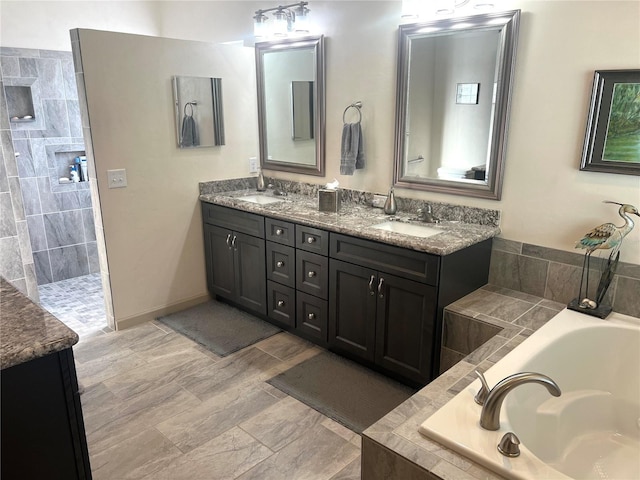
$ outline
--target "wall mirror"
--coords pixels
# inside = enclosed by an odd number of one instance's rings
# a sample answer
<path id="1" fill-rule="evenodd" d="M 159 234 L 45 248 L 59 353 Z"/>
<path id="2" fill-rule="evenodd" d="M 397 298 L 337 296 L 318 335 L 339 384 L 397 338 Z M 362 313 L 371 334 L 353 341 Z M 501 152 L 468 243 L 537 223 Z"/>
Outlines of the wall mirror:
<path id="1" fill-rule="evenodd" d="M 260 157 L 261 166 L 266 169 L 292 172 L 311 175 L 323 176 L 325 164 L 324 140 L 325 126 L 324 56 L 323 36 L 299 38 L 256 43 L 256 60 Z"/>
<path id="2" fill-rule="evenodd" d="M 511 11 L 445 19 L 416 24 L 401 25 L 399 29 L 398 72 L 396 105 L 395 158 L 394 181 L 395 186 L 500 200 L 501 194 L 508 122 L 520 11 Z"/>
<path id="3" fill-rule="evenodd" d="M 220 78 L 195 77 L 183 76 L 173 76 L 173 89 L 175 109 L 177 143 L 180 148 L 208 147 L 225 145 L 224 124 L 222 102 L 222 87 Z"/>

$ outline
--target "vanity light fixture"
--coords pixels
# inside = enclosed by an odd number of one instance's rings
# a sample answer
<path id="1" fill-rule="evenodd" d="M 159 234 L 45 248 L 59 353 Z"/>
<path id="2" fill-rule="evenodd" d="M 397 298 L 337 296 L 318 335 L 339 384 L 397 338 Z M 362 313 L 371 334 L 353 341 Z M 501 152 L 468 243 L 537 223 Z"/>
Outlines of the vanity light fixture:
<path id="1" fill-rule="evenodd" d="M 309 33 L 309 9 L 307 8 L 308 2 L 302 0 L 301 2 L 264 9 L 256 10 L 254 17 L 254 36 L 260 40 L 264 40 L 274 37 L 281 38 L 296 35 L 301 35 Z M 264 14 L 268 12 L 274 12 L 271 20 Z"/>
<path id="2" fill-rule="evenodd" d="M 404 22 L 412 22 L 440 16 L 454 15 L 457 11 L 470 4 L 472 5 L 474 9 L 485 11 L 491 10 L 494 6 L 493 0 L 437 0 L 433 1 L 417 0 L 402 0 L 402 12 L 401 17 Z"/>

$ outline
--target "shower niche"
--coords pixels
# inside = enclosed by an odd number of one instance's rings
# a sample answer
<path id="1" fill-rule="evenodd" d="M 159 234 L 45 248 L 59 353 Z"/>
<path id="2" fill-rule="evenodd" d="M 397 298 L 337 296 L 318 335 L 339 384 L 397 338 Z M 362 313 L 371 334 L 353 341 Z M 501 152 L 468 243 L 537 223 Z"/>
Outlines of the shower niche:
<path id="1" fill-rule="evenodd" d="M 172 81 L 175 110 L 177 142 L 179 148 L 209 147 L 224 145 L 225 140 L 223 110 L 222 105 L 222 87 L 221 78 L 174 76 Z"/>
<path id="2" fill-rule="evenodd" d="M 11 124 L 12 123 L 28 123 L 35 122 L 36 118 L 33 99 L 32 91 L 30 86 L 5 86 L 6 97 L 7 101 L 7 107 Z"/>

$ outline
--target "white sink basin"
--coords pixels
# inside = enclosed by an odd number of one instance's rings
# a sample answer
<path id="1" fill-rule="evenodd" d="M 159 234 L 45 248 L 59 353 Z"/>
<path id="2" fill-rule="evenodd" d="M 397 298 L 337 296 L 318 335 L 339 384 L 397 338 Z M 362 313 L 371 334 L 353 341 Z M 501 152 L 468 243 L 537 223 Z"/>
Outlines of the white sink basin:
<path id="1" fill-rule="evenodd" d="M 386 231 L 399 233 L 424 238 L 442 233 L 442 230 L 426 226 L 394 221 L 387 221 L 382 223 L 374 225 L 372 228 L 374 228 Z"/>
<path id="2" fill-rule="evenodd" d="M 239 197 L 238 200 L 255 203 L 264 205 L 279 202 L 284 200 L 281 198 L 272 197 L 264 195 L 247 195 L 249 196 Z"/>

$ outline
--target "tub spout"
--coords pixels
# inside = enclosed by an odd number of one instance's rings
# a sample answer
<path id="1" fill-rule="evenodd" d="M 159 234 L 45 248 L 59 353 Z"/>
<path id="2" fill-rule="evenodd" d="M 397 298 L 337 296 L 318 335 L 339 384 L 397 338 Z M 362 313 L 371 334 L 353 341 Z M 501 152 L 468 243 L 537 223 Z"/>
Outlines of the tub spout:
<path id="1" fill-rule="evenodd" d="M 557 384 L 549 377 L 542 374 L 530 372 L 522 372 L 507 377 L 502 380 L 491 389 L 484 403 L 481 414 L 480 423 L 481 427 L 488 430 L 498 430 L 500 427 L 500 413 L 502 404 L 508 393 L 520 385 L 531 383 L 537 383 L 546 387 L 550 394 L 557 397 L 561 395 L 561 391 Z"/>

